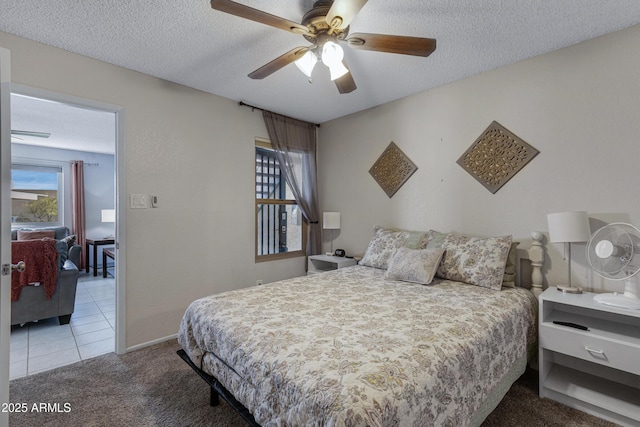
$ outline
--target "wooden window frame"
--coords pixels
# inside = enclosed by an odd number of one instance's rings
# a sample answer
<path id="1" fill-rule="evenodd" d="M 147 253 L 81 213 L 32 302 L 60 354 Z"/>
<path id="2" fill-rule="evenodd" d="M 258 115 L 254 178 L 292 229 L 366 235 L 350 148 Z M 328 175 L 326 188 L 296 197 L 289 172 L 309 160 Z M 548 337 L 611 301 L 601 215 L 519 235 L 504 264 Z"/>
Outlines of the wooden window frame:
<path id="1" fill-rule="evenodd" d="M 254 230 L 255 241 L 254 246 L 255 263 L 264 262 L 306 256 L 307 230 L 307 220 L 302 216 L 301 232 L 302 236 L 301 249 L 288 252 L 281 252 L 272 254 L 258 255 L 259 238 L 258 233 L 258 210 L 259 205 L 299 205 L 295 200 L 287 199 L 265 199 L 256 197 L 256 192 L 254 186 L 255 209 Z M 255 143 L 255 147 L 264 148 L 274 150 L 269 140 L 260 138 L 256 138 Z M 255 168 L 254 167 L 254 184 L 256 181 Z M 255 159 L 256 151 L 254 147 L 253 154 Z"/>

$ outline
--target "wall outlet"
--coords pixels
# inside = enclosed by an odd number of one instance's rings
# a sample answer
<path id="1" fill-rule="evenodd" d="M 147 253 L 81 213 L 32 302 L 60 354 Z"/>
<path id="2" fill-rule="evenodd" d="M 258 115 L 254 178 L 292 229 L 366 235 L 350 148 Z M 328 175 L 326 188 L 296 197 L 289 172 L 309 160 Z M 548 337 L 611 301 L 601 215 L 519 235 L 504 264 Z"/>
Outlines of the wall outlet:
<path id="1" fill-rule="evenodd" d="M 263 284 L 263 280 L 262 279 L 258 279 L 257 281 L 256 279 L 256 285 L 258 285 L 258 286 Z"/>

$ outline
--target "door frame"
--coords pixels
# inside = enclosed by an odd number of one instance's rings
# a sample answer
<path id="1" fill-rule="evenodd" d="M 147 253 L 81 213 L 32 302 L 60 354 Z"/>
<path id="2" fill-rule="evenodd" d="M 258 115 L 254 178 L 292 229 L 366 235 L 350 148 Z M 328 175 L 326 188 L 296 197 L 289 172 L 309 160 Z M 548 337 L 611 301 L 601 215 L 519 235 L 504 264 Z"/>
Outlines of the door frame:
<path id="1" fill-rule="evenodd" d="M 10 95 L 11 91 L 10 70 L 10 51 L 0 46 L 0 174 L 0 265 L 11 264 L 11 219 L 10 184 L 11 180 L 10 169 L 11 160 L 10 125 L 11 120 L 10 109 Z M 11 307 L 10 300 L 10 275 L 0 275 L 0 403 L 9 403 L 10 357 L 10 311 Z M 9 419 L 8 412 L 0 411 L 0 427 L 8 426 Z"/>
<path id="2" fill-rule="evenodd" d="M 124 128 L 125 124 L 125 111 L 124 107 L 114 105 L 101 102 L 14 83 L 11 87 L 11 92 L 18 94 L 91 109 L 99 110 L 115 114 L 116 129 L 115 166 L 115 201 L 116 219 L 115 226 L 116 248 L 116 263 L 115 267 L 116 287 L 116 313 L 115 350 L 116 354 L 124 354 L 126 350 L 126 230 L 126 200 Z"/>

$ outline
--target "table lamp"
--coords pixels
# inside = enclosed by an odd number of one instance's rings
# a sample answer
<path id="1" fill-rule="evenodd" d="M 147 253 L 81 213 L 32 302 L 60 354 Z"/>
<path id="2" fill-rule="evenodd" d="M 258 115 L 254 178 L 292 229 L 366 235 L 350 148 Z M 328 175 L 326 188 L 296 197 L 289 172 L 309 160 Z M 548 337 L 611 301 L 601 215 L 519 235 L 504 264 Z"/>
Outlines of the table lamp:
<path id="1" fill-rule="evenodd" d="M 581 293 L 582 289 L 578 287 L 572 288 L 571 269 L 571 243 L 582 242 L 586 242 L 590 236 L 590 227 L 587 212 L 583 211 L 574 211 L 572 212 L 566 212 L 552 213 L 547 215 L 547 219 L 549 231 L 550 242 L 554 243 L 559 242 L 565 244 L 565 250 L 568 260 L 568 286 L 558 286 L 558 290 L 565 292 L 576 293 Z"/>
<path id="2" fill-rule="evenodd" d="M 341 216 L 340 212 L 323 212 L 323 229 L 329 230 L 333 230 L 340 229 L 340 222 Z M 333 255 L 333 245 L 332 247 L 333 239 L 333 235 L 331 235 L 331 255 Z"/>

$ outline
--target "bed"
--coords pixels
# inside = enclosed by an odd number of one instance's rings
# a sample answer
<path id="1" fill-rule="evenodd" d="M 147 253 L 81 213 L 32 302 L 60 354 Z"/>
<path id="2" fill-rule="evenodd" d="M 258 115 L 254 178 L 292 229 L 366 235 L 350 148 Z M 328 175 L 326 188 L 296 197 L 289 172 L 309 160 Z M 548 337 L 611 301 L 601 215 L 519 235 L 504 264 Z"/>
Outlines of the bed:
<path id="1" fill-rule="evenodd" d="M 499 252 L 492 241 L 449 233 L 428 232 L 417 234 L 378 227 L 360 265 L 205 297 L 190 303 L 181 322 L 178 339 L 182 349 L 178 353 L 211 387 L 211 404 L 216 404 L 221 395 L 252 425 L 273 426 L 422 426 L 437 425 L 478 426 L 495 407 L 515 380 L 525 371 L 527 362 L 536 349 L 537 299 L 530 290 L 516 285 L 522 259 L 530 257 L 534 282 L 541 280 L 538 251 L 522 251 L 527 257 L 517 256 L 516 243 L 501 237 Z M 489 259 L 500 252 L 498 261 Z"/>

